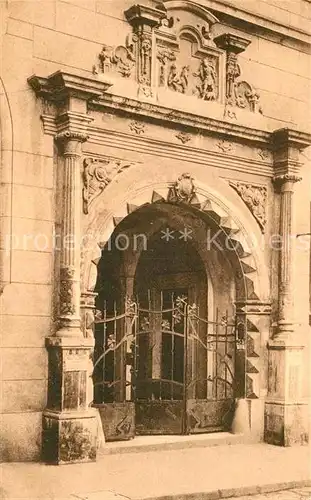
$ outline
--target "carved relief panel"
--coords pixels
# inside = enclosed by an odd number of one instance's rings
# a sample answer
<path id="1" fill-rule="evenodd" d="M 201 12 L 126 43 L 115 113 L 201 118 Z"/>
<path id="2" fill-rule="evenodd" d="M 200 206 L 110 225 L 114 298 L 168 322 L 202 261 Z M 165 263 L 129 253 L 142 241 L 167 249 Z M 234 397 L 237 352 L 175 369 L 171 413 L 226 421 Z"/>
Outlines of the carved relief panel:
<path id="1" fill-rule="evenodd" d="M 239 64 L 238 55 L 248 48 L 250 40 L 228 33 L 217 36 L 214 32 L 214 26 L 219 20 L 205 8 L 194 4 L 190 8 L 181 1 L 168 0 L 156 8 L 149 7 L 138 4 L 125 11 L 125 15 L 133 30 L 122 46 L 112 47 L 104 46 L 98 57 L 98 64 L 94 69 L 95 73 L 113 74 L 119 77 L 135 81 L 138 86 L 138 95 L 160 101 L 164 91 L 168 91 L 210 102 L 218 102 L 233 107 L 237 107 L 254 112 L 260 112 L 259 95 L 252 85 L 245 81 Z"/>
<path id="2" fill-rule="evenodd" d="M 190 96 L 195 96 L 200 99 L 208 101 L 215 101 L 220 99 L 222 94 L 221 81 L 223 63 L 223 54 L 210 43 L 202 45 L 199 36 L 189 28 L 181 33 L 178 43 L 178 48 L 174 50 L 165 44 L 165 39 L 158 38 L 157 51 L 156 74 L 156 85 L 161 88 L 161 87 Z"/>

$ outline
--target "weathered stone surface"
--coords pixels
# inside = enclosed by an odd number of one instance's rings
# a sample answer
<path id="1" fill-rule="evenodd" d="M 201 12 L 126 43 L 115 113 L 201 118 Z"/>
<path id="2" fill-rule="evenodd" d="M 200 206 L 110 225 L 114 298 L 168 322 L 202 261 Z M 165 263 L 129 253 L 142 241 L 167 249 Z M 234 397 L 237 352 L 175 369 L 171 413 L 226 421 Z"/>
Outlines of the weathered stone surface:
<path id="1" fill-rule="evenodd" d="M 95 417 L 84 418 L 66 419 L 61 420 L 54 418 L 52 414 L 44 414 L 43 419 L 43 458 L 46 462 L 59 464 L 66 463 L 85 462 L 96 460 L 96 447 L 97 423 Z"/>

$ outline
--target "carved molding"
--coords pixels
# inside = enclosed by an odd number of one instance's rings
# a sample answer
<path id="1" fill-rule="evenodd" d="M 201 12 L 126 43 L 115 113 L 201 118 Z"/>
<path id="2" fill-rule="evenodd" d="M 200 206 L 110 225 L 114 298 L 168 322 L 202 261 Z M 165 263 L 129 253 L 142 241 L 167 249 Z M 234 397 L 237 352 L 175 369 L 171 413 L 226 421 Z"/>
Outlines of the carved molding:
<path id="1" fill-rule="evenodd" d="M 83 162 L 83 210 L 84 214 L 88 214 L 89 206 L 92 201 L 100 195 L 108 184 L 121 172 L 132 165 L 132 163 L 119 160 L 105 160 L 90 158 L 85 158 Z"/>
<path id="2" fill-rule="evenodd" d="M 229 184 L 239 195 L 251 212 L 258 223 L 260 227 L 262 232 L 264 232 L 267 219 L 266 214 L 267 188 L 264 186 L 253 185 L 247 183 L 230 181 Z"/>

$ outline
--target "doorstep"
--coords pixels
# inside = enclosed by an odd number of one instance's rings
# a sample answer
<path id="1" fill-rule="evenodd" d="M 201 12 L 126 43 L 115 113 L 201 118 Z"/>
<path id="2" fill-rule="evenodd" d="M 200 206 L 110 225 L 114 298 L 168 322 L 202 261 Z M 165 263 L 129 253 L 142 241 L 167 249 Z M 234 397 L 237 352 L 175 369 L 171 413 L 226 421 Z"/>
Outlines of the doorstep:
<path id="1" fill-rule="evenodd" d="M 101 448 L 98 453 L 99 456 L 105 455 L 125 453 L 133 453 L 172 450 L 179 450 L 193 448 L 197 448 L 213 446 L 231 445 L 238 444 L 247 444 L 251 442 L 249 437 L 242 434 L 235 434 L 228 432 L 215 432 L 217 433 L 190 435 L 169 435 L 137 436 L 133 439 L 125 441 L 106 442 Z"/>

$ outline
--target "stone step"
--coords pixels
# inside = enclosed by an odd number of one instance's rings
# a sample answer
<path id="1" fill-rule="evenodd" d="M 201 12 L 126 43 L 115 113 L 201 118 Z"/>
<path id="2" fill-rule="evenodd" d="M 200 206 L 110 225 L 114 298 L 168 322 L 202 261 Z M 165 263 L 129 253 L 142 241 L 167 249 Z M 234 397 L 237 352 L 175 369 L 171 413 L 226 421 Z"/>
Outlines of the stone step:
<path id="1" fill-rule="evenodd" d="M 137 436 L 133 439 L 127 441 L 107 442 L 99 449 L 99 456 L 104 455 L 126 453 L 134 453 L 154 451 L 172 450 L 176 450 L 214 446 L 241 444 L 246 444 L 250 443 L 250 438 L 242 434 L 233 434 L 229 432 L 214 432 L 216 433 L 205 434 L 189 435 L 185 436 L 179 435 L 142 436 Z"/>

